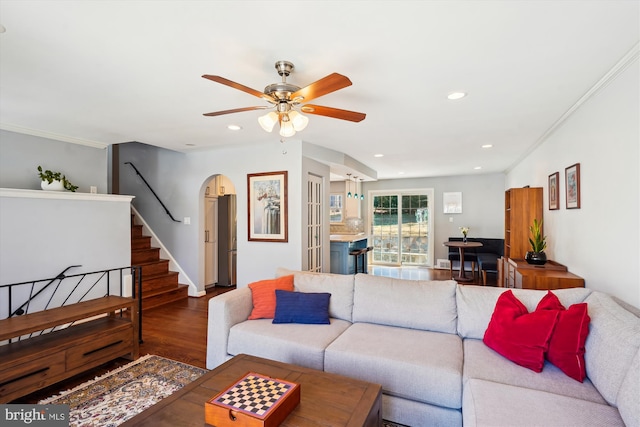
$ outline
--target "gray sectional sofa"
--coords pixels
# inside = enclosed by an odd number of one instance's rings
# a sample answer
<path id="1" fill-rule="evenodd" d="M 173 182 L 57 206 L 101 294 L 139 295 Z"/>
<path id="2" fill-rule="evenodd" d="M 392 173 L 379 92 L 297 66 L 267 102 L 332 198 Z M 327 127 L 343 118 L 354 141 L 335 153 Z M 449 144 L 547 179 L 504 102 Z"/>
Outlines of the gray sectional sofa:
<path id="1" fill-rule="evenodd" d="M 247 287 L 234 290 L 209 300 L 207 368 L 212 369 L 237 354 L 245 353 L 340 374 L 380 384 L 383 388 L 383 419 L 411 426 L 640 426 L 640 318 L 605 294 L 581 288 L 554 291 L 564 306 L 586 302 L 591 320 L 586 346 L 585 361 L 588 378 L 582 383 L 572 379 L 547 361 L 541 374 L 513 363 L 487 347 L 482 340 L 499 296 L 506 289 L 480 286 L 459 286 L 453 281 L 412 281 L 360 274 L 354 276 L 297 272 L 279 269 L 277 275 L 293 274 L 296 292 L 331 292 L 329 311 L 331 321 L 330 325 L 275 324 L 269 319 L 247 320 L 252 308 L 251 290 Z M 514 289 L 513 294 L 532 312 L 546 291 Z"/>

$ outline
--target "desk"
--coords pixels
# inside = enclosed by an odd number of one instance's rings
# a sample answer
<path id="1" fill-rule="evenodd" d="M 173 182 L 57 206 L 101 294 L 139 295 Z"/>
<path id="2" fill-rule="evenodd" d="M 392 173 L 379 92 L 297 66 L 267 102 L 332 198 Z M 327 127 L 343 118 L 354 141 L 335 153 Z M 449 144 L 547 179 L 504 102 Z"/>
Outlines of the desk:
<path id="1" fill-rule="evenodd" d="M 465 274 L 464 256 L 464 252 L 466 248 L 476 248 L 484 246 L 479 242 L 475 242 L 467 241 L 469 242 L 455 241 L 448 241 L 443 243 L 446 247 L 454 247 L 459 249 L 460 263 L 460 268 L 458 277 L 456 280 L 459 282 L 468 282 L 473 281 L 473 278 L 467 278 Z"/>

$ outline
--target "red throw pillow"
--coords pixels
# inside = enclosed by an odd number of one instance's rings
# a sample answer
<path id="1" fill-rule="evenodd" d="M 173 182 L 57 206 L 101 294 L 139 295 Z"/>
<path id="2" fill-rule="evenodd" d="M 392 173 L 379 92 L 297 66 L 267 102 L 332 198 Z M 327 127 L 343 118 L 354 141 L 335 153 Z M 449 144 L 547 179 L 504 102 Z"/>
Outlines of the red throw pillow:
<path id="1" fill-rule="evenodd" d="M 557 311 L 542 310 L 537 312 L 529 313 L 526 307 L 513 295 L 512 291 L 508 290 L 501 294 L 497 301 L 493 314 L 483 339 L 486 345 L 513 362 L 537 372 L 541 372 L 544 365 L 544 355 L 547 350 L 558 315 Z"/>
<path id="2" fill-rule="evenodd" d="M 275 314 L 276 302 L 276 289 L 289 291 L 293 291 L 294 287 L 293 283 L 294 279 L 294 275 L 289 275 L 273 279 L 255 282 L 248 285 L 252 292 L 253 308 L 251 313 L 248 319 L 252 320 L 264 318 L 273 319 Z"/>
<path id="3" fill-rule="evenodd" d="M 563 306 L 556 295 L 549 291 L 538 304 L 536 311 L 553 310 L 559 312 L 559 318 L 551 338 L 549 348 L 547 352 L 547 359 L 570 377 L 582 383 L 586 376 L 586 372 L 584 356 L 585 352 L 585 344 L 589 331 L 590 318 L 588 314 L 587 302 L 572 305 L 567 309 Z"/>

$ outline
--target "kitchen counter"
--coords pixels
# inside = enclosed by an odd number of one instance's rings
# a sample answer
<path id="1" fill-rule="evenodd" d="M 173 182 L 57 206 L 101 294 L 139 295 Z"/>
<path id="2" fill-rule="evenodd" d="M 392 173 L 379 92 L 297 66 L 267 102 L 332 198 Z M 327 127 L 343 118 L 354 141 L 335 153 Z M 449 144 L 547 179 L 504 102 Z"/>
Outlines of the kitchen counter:
<path id="1" fill-rule="evenodd" d="M 360 234 L 334 234 L 330 235 L 330 242 L 345 242 L 350 243 L 369 238 L 368 237 L 368 236 L 363 233 L 358 233 Z"/>
<path id="2" fill-rule="evenodd" d="M 355 261 L 354 256 L 349 255 L 349 252 L 354 249 L 362 249 L 367 247 L 368 235 L 362 234 L 340 234 L 330 235 L 330 269 L 331 273 L 342 274 L 355 274 Z M 364 259 L 364 271 L 366 271 L 367 260 L 365 254 Z"/>

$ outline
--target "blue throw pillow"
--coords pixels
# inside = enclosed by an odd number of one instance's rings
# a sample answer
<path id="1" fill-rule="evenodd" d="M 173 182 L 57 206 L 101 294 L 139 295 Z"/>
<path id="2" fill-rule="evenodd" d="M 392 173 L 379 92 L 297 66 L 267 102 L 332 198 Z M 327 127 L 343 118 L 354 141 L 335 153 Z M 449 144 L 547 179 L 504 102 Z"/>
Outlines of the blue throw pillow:
<path id="1" fill-rule="evenodd" d="M 290 323 L 313 324 L 330 324 L 328 310 L 331 293 L 307 293 L 276 290 L 276 304 L 275 315 L 272 323 Z"/>

